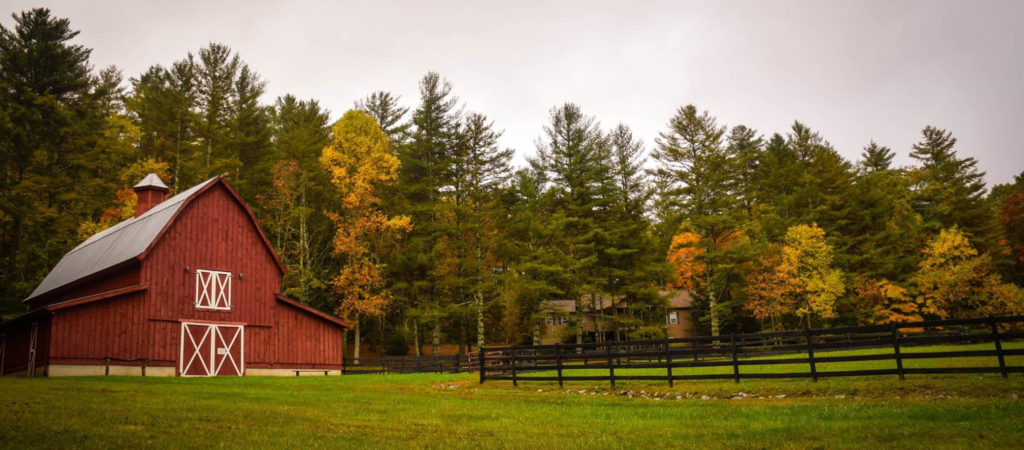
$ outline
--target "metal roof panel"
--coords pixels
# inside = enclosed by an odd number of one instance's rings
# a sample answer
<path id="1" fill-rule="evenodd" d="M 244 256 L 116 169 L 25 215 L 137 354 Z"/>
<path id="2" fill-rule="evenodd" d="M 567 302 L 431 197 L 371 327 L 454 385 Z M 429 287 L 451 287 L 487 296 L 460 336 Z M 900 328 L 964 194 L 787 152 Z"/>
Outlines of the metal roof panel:
<path id="1" fill-rule="evenodd" d="M 189 198 L 218 178 L 212 178 L 181 193 L 157 205 L 139 217 L 128 219 L 94 235 L 66 254 L 26 300 L 27 301 L 81 279 L 130 260 L 139 256 L 146 250 Z"/>

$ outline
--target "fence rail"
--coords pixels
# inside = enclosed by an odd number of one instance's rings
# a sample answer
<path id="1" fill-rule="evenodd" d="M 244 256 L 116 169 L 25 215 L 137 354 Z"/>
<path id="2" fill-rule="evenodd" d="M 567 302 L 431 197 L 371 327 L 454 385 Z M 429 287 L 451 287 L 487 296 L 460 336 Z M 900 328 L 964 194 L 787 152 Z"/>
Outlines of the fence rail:
<path id="1" fill-rule="evenodd" d="M 1024 366 L 1010 366 L 1006 361 L 1007 356 L 1024 356 L 1024 349 L 1003 349 L 1004 342 L 1024 339 L 1024 333 L 1020 332 L 1024 316 L 929 321 L 853 327 L 634 341 L 481 348 L 476 359 L 481 383 L 490 380 L 511 380 L 515 386 L 520 381 L 557 381 L 561 387 L 565 381 L 608 381 L 614 388 L 616 380 L 645 381 L 666 381 L 671 385 L 678 380 L 730 380 L 776 378 L 811 378 L 890 375 L 903 380 L 907 374 L 953 374 L 1000 373 L 1004 379 L 1011 373 L 1024 373 Z M 993 358 L 998 365 L 954 367 L 905 368 L 905 360 L 936 360 L 965 357 L 976 358 Z M 869 361 L 894 361 L 893 367 L 850 370 L 819 370 L 818 364 L 862 362 Z M 904 348 L 951 344 L 974 344 L 993 343 L 993 350 L 972 350 L 905 352 Z M 746 369 L 772 365 L 804 365 L 807 371 L 787 372 L 752 372 Z M 707 367 L 732 367 L 731 373 L 682 373 L 675 369 L 690 369 Z M 892 353 L 833 355 L 828 352 L 865 349 L 891 349 Z M 630 375 L 615 372 L 629 369 L 664 369 L 664 375 L 654 374 Z M 596 369 L 607 370 L 607 375 L 570 375 L 565 372 Z"/>
<path id="2" fill-rule="evenodd" d="M 435 356 L 391 356 L 375 357 L 343 358 L 342 375 L 367 374 L 396 374 L 419 373 L 460 373 L 469 371 L 469 358 L 464 355 L 439 355 Z"/>

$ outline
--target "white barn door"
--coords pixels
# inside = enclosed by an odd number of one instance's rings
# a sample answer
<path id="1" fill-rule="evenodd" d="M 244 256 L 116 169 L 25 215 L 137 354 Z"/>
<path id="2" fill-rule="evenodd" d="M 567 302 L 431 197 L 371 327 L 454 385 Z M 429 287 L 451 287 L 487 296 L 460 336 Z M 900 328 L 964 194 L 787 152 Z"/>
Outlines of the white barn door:
<path id="1" fill-rule="evenodd" d="M 230 325 L 183 322 L 181 332 L 181 343 L 179 361 L 179 372 L 181 376 L 214 376 L 219 375 L 240 376 L 244 374 L 244 327 L 240 325 Z"/>

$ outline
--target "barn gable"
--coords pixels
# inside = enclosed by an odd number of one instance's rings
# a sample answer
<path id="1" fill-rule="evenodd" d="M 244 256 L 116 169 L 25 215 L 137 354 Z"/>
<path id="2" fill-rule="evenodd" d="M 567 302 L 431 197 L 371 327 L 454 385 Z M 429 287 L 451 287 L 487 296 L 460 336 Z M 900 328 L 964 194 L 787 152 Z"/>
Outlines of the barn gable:
<path id="1" fill-rule="evenodd" d="M 59 290 L 94 276 L 114 270 L 127 264 L 143 260 L 159 241 L 183 209 L 198 196 L 215 185 L 222 185 L 245 211 L 283 274 L 286 270 L 259 226 L 251 210 L 221 177 L 215 177 L 197 185 L 171 198 L 156 205 L 141 215 L 124 221 L 94 235 L 67 253 L 24 302 L 30 302 L 42 296 Z"/>

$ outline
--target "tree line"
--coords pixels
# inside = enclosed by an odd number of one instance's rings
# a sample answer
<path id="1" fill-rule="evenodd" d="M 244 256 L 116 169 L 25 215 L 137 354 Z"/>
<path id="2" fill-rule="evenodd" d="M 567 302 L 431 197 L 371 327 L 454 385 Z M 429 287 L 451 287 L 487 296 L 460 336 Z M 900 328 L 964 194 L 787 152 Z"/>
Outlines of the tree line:
<path id="1" fill-rule="evenodd" d="M 961 156 L 952 132 L 928 125 L 910 151 L 914 165 L 894 167 L 894 150 L 870 141 L 857 161 L 845 160 L 825 138 L 801 121 L 770 135 L 739 124 L 728 126 L 694 105 L 679 106 L 650 144 L 635 135 L 627 124 L 606 125 L 574 102 L 553 106 L 525 165 L 513 165 L 514 150 L 501 146 L 502 128 L 458 99 L 451 81 L 432 71 L 419 80 L 419 98 L 409 101 L 382 89 L 358 100 L 336 122 L 316 99 L 266 98 L 266 81 L 225 44 L 212 43 L 168 65 L 156 65 L 126 80 L 117 68 L 94 69 L 70 22 L 38 8 L 14 15 L 14 27 L 0 29 L 0 312 L 7 318 L 24 312 L 21 302 L 65 253 L 87 237 L 133 215 L 135 200 L 131 186 L 149 172 L 157 173 L 176 193 L 222 173 L 250 205 L 289 271 L 283 282 L 283 294 L 353 321 L 352 340 L 392 353 L 436 351 L 441 344 L 531 343 L 553 332 L 544 319 L 564 315 L 550 300 L 569 300 L 594 315 L 594 330 L 585 330 L 576 316 L 554 337 L 565 341 L 652 338 L 666 335 L 667 290 L 689 290 L 697 332 L 708 334 L 1024 313 L 1024 175 L 988 190 L 974 158 Z"/>

